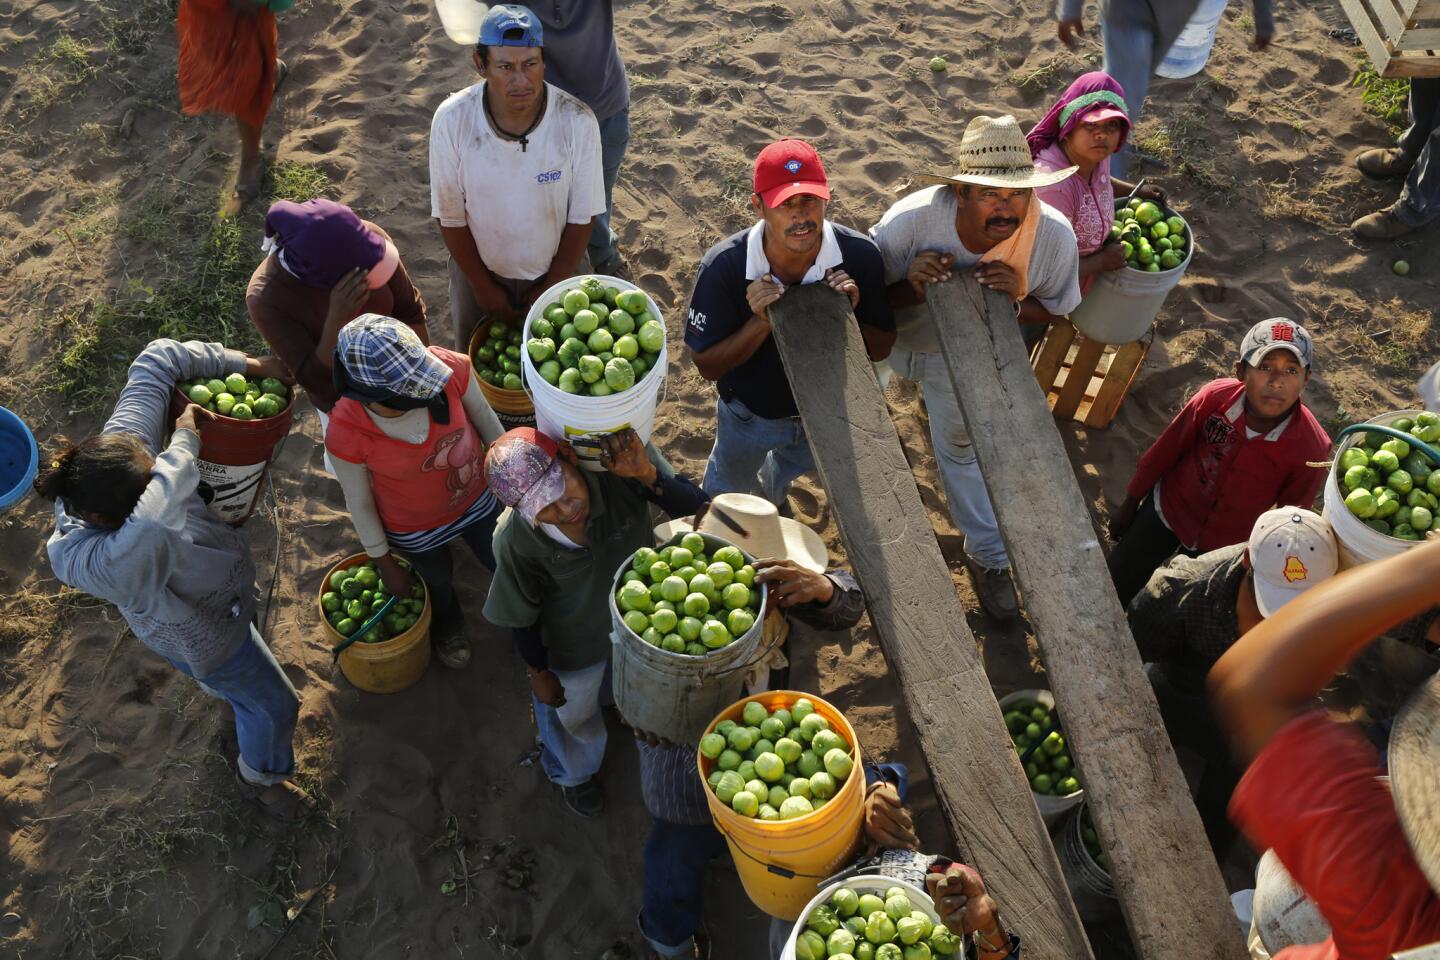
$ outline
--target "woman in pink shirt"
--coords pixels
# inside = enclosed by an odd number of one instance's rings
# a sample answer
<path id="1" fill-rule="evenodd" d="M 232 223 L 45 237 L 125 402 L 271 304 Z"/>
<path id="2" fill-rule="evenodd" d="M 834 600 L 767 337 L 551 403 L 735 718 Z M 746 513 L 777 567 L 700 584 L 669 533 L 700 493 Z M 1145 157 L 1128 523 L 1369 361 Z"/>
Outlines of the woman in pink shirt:
<path id="1" fill-rule="evenodd" d="M 1131 129 L 1122 86 L 1107 74 L 1096 70 L 1077 78 L 1027 137 L 1037 168 L 1051 172 L 1078 166 L 1075 175 L 1052 185 L 1035 189 L 1039 198 L 1065 215 L 1075 231 L 1080 254 L 1079 275 L 1082 294 L 1086 293 L 1098 274 L 1126 266 L 1119 244 L 1107 243 L 1114 217 L 1114 198 L 1130 195 L 1133 185 L 1110 176 L 1110 159 L 1127 141 Z M 1135 195 L 1164 204 L 1166 194 L 1158 187 L 1146 184 Z"/>

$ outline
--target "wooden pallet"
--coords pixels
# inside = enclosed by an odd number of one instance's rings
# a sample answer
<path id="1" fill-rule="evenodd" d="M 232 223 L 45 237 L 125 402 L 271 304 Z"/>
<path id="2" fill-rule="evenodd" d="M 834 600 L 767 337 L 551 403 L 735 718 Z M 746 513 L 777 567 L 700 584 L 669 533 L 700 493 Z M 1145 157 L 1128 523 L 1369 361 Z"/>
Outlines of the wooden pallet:
<path id="1" fill-rule="evenodd" d="M 1384 77 L 1440 77 L 1440 0 L 1341 0 L 1341 4 L 1351 24 L 1377 71 Z"/>
<path id="2" fill-rule="evenodd" d="M 1035 374 L 1055 416 L 1079 421 L 1092 428 L 1103 429 L 1111 423 L 1128 393 L 1153 341 L 1153 329 L 1137 342 L 1115 346 L 1088 339 L 1080 335 L 1067 318 L 1054 322 L 1032 359 Z"/>

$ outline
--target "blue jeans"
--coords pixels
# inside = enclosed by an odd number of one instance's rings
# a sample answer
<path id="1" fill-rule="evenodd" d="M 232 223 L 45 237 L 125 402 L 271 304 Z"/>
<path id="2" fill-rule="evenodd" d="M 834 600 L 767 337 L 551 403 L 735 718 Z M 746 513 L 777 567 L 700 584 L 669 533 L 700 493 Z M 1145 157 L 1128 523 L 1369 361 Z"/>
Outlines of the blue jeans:
<path id="1" fill-rule="evenodd" d="M 1111 158 L 1111 175 L 1118 179 L 1126 180 L 1133 147 L 1134 131 L 1138 126 L 1150 82 L 1155 59 L 1155 35 L 1144 27 L 1118 26 L 1103 21 L 1102 32 L 1104 48 L 1104 70 L 1122 86 L 1131 123 L 1131 134 L 1124 148 Z"/>
<path id="2" fill-rule="evenodd" d="M 607 659 L 597 664 L 577 670 L 552 670 L 561 682 L 566 702 L 558 708 L 543 704 L 532 695 L 532 702 L 541 744 L 541 765 L 548 778 L 560 787 L 575 787 L 589 781 L 599 770 L 602 765 L 607 742 L 607 733 L 601 707 L 613 705 L 611 661 Z"/>
<path id="3" fill-rule="evenodd" d="M 711 496 L 732 492 L 760 495 L 780 508 L 784 506 L 792 483 L 801 475 L 815 470 L 815 464 L 800 418 L 768 419 L 754 414 L 737 398 L 727 401 L 717 398 L 717 423 L 715 440 L 709 458 L 702 487 Z"/>
<path id="4" fill-rule="evenodd" d="M 269 785 L 288 780 L 294 774 L 293 734 L 298 714 L 299 696 L 259 633 L 252 625 L 245 641 L 229 659 L 203 678 L 197 678 L 183 661 L 170 660 L 175 667 L 196 680 L 205 692 L 230 704 L 234 711 L 239 751 L 238 768 L 243 779 L 252 784 Z"/>
<path id="5" fill-rule="evenodd" d="M 610 228 L 613 211 L 613 192 L 628 145 L 630 135 L 629 122 L 629 107 L 618 113 L 599 122 L 601 157 L 606 207 L 605 213 L 596 219 L 588 245 L 589 260 L 597 269 L 607 265 L 619 255 L 617 234 Z"/>
<path id="6" fill-rule="evenodd" d="M 644 875 L 641 912 L 638 919 L 641 931 L 653 949 L 665 957 L 690 956 L 694 937 L 702 918 L 705 874 L 710 862 L 727 848 L 724 838 L 712 824 L 682 825 L 655 818 L 644 849 Z M 866 787 L 877 780 L 886 779 L 894 783 L 903 804 L 908 793 L 908 770 L 903 764 L 865 764 Z M 792 924 L 784 921 L 783 928 L 787 937 Z M 691 768 L 687 775 L 698 776 Z"/>
<path id="7" fill-rule="evenodd" d="M 1395 212 L 1401 221 L 1412 226 L 1420 226 L 1440 217 L 1440 78 L 1412 78 L 1409 100 L 1411 125 L 1399 140 L 1398 147 L 1409 157 L 1414 158 L 1415 163 L 1406 179 Z"/>

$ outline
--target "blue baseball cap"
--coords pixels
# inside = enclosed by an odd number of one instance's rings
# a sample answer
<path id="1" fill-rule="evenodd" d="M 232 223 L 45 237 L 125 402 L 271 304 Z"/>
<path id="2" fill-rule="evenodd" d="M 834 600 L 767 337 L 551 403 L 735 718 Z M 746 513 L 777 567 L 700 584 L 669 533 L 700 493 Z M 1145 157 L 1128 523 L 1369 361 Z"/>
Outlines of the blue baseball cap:
<path id="1" fill-rule="evenodd" d="M 516 4 L 498 4 L 490 7 L 481 24 L 477 46 L 488 46 L 543 47 L 543 32 L 541 23 L 529 8 Z M 519 36 L 508 38 L 504 35 L 512 31 L 519 31 Z"/>

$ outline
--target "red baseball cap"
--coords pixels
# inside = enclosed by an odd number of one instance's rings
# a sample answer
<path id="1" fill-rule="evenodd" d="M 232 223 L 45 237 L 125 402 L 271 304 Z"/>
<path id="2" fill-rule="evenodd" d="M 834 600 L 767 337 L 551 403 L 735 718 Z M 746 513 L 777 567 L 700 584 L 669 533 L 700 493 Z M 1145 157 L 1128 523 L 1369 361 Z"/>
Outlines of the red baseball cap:
<path id="1" fill-rule="evenodd" d="M 818 154 L 811 145 L 799 139 L 784 139 L 768 146 L 757 156 L 754 172 L 754 192 L 759 194 L 766 207 L 775 207 L 796 194 L 810 194 L 827 200 L 831 197 L 824 167 Z"/>

